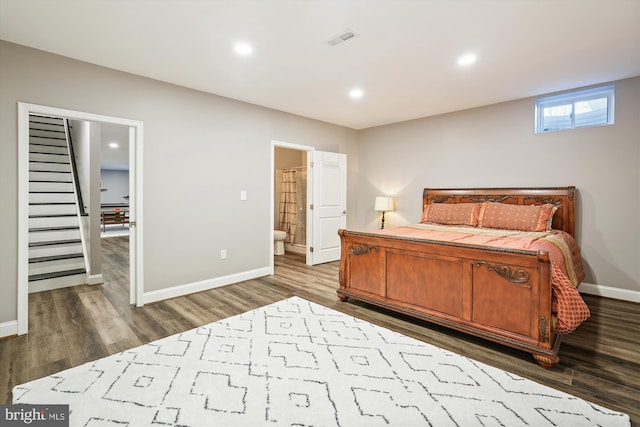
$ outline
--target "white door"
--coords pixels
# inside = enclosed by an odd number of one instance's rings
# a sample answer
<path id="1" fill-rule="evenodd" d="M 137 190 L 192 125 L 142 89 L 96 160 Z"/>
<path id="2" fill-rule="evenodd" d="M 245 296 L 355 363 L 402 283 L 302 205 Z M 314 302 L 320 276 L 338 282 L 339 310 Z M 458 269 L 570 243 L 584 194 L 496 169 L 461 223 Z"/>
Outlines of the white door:
<path id="1" fill-rule="evenodd" d="M 346 228 L 346 187 L 347 171 L 346 154 L 313 151 L 311 167 L 313 179 L 312 200 L 312 228 L 311 245 L 309 249 L 310 261 L 307 263 L 312 265 L 339 260 L 341 250 L 339 237 L 337 233 L 340 228 Z"/>

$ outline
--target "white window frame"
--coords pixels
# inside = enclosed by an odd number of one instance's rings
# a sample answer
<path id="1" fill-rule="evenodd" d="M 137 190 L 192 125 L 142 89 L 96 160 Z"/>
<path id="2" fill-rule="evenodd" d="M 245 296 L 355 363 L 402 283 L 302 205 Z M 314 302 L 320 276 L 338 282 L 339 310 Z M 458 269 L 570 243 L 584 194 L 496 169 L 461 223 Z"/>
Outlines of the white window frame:
<path id="1" fill-rule="evenodd" d="M 535 124 L 535 133 L 545 133 L 563 130 L 576 129 L 587 127 L 602 126 L 614 124 L 614 85 L 610 85 L 583 90 L 570 92 L 558 95 L 536 99 Z M 600 98 L 607 98 L 607 122 L 593 125 L 575 126 L 575 105 L 577 102 L 586 101 Z M 551 107 L 570 104 L 572 106 L 571 121 L 571 127 L 560 129 L 544 129 L 544 109 Z"/>

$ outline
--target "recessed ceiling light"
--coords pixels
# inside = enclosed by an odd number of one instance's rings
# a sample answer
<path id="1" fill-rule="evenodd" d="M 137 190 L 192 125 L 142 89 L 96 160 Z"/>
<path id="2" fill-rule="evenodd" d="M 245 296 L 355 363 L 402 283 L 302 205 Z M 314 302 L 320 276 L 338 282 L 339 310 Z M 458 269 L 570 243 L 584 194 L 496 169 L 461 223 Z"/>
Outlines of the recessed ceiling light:
<path id="1" fill-rule="evenodd" d="M 362 89 L 358 88 L 354 88 L 349 91 L 349 96 L 353 99 L 360 99 L 363 97 L 364 93 Z"/>
<path id="2" fill-rule="evenodd" d="M 461 66 L 468 66 L 476 62 L 477 58 L 476 54 L 472 53 L 468 53 L 463 55 L 458 58 L 458 64 Z"/>
<path id="3" fill-rule="evenodd" d="M 109 142 L 109 147 L 114 149 L 119 147 L 119 144 L 118 144 L 114 142 L 110 143 Z"/>
<path id="4" fill-rule="evenodd" d="M 239 55 L 243 56 L 247 56 L 251 55 L 253 51 L 253 47 L 249 44 L 244 42 L 239 42 L 234 45 L 234 51 Z"/>

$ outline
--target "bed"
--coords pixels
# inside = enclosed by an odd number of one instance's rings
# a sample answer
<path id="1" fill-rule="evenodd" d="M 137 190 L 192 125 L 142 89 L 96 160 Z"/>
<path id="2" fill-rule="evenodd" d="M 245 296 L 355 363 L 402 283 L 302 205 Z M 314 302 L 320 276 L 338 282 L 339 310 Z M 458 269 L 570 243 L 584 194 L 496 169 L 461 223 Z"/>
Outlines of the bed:
<path id="1" fill-rule="evenodd" d="M 589 310 L 577 291 L 577 287 L 584 278 L 584 271 L 575 238 L 575 215 L 576 189 L 572 186 L 545 188 L 423 189 L 423 215 L 421 223 L 372 232 L 340 230 L 341 250 L 338 297 L 344 302 L 351 298 L 441 325 L 531 353 L 541 367 L 550 368 L 559 362 L 558 353 L 562 335 L 572 331 L 589 316 Z M 525 219 L 535 218 L 529 225 L 514 224 L 514 218 L 525 223 Z M 532 211 L 539 216 L 529 218 Z"/>

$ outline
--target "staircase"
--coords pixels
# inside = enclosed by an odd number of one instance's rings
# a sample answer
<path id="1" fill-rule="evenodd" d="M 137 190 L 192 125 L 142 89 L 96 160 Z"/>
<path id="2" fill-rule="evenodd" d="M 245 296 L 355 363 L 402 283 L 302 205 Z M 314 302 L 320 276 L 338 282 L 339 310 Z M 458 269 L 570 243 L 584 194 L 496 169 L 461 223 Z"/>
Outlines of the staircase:
<path id="1" fill-rule="evenodd" d="M 79 224 L 78 209 L 66 132 L 63 119 L 59 118 L 30 115 L 29 132 L 29 293 L 86 283 L 86 268 Z"/>

